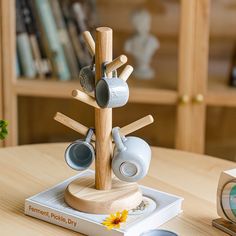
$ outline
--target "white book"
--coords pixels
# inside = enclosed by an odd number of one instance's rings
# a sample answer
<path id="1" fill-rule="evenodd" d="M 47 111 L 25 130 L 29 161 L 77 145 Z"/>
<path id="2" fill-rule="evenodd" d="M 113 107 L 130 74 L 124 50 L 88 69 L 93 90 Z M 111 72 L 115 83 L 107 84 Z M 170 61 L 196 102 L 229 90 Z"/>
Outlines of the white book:
<path id="1" fill-rule="evenodd" d="M 64 191 L 68 184 L 75 179 L 84 176 L 94 175 L 94 171 L 90 170 L 87 170 L 54 186 L 45 191 L 31 197 L 25 200 L 25 214 L 72 230 L 90 236 L 134 236 L 139 235 L 143 232 L 158 227 L 177 215 L 183 211 L 181 209 L 183 198 L 147 187 L 143 186 L 139 186 L 143 194 L 143 200 L 139 207 L 129 211 L 126 223 L 122 223 L 120 229 L 107 230 L 102 224 L 102 223 L 108 215 L 84 213 L 73 209 L 64 202 Z"/>

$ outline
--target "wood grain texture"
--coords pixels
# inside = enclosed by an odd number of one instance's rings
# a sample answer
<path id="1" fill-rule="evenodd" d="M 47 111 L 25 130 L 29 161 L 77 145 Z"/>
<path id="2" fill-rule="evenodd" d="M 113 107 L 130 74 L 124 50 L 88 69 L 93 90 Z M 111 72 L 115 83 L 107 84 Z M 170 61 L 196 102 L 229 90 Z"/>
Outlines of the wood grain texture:
<path id="1" fill-rule="evenodd" d="M 40 236 L 59 235 L 57 236 L 81 235 L 66 229 L 38 220 L 24 215 L 23 209 L 25 199 L 46 189 L 76 174 L 77 172 L 69 168 L 64 161 L 64 152 L 69 143 L 64 144 L 50 144 L 32 145 L 10 148 L 0 149 L 0 166 L 1 180 L 0 191 L 1 195 L 0 202 L 0 223 L 1 235 L 14 236 L 22 236 L 29 235 Z M 206 156 L 169 149 L 157 148 L 152 148 L 153 154 L 148 175 L 139 184 L 184 197 L 183 213 L 160 227 L 175 232 L 182 236 L 225 236 L 225 234 L 211 226 L 212 220 L 218 217 L 216 213 L 216 193 L 219 176 L 224 169 L 236 168 L 236 164 L 232 162 Z M 17 182 L 22 184 L 16 184 Z"/>
<path id="2" fill-rule="evenodd" d="M 187 95 L 187 96 L 192 97 L 192 84 L 193 72 L 194 44 L 194 40 L 195 34 L 194 36 L 195 24 L 195 15 L 196 1 L 181 0 L 181 11 L 179 43 L 179 64 L 178 87 L 178 92 L 180 97 Z M 184 150 L 191 150 L 191 140 L 189 140 L 189 134 L 191 131 L 192 125 L 191 121 L 192 117 L 191 108 L 192 108 L 191 103 L 183 104 L 181 102 L 177 109 L 176 137 L 176 148 Z"/>
<path id="3" fill-rule="evenodd" d="M 125 81 L 127 80 L 133 71 L 134 70 L 132 66 L 131 65 L 127 65 L 123 70 L 119 76 L 119 78 Z"/>
<path id="4" fill-rule="evenodd" d="M 17 97 L 13 89 L 13 85 L 16 79 L 15 64 L 16 56 L 15 21 L 15 0 L 10 0 L 8 1 L 0 1 L 0 10 L 1 10 L 0 14 L 1 18 L 0 23 L 2 48 L 1 54 L 2 62 L 2 75 L 3 81 L 4 111 L 4 119 L 8 120 L 9 124 L 8 131 L 9 129 L 9 134 L 5 141 L 4 141 L 6 146 L 10 146 L 18 144 L 18 126 L 17 121 L 18 123 L 17 114 Z"/>
<path id="5" fill-rule="evenodd" d="M 194 63 L 192 85 L 192 91 L 193 97 L 197 97 L 199 95 L 203 95 L 203 101 L 199 103 L 193 103 L 192 110 L 192 118 L 191 141 L 191 148 L 189 151 L 201 153 L 204 153 L 205 149 L 205 133 L 206 111 L 206 104 L 205 100 L 207 87 L 208 73 L 208 66 L 209 44 L 209 39 L 210 17 L 210 0 L 200 0 L 196 2 L 195 16 L 196 20 L 195 25 L 194 48 Z"/>
<path id="6" fill-rule="evenodd" d="M 99 107 L 97 104 L 95 99 L 84 92 L 81 91 L 77 89 L 78 90 L 73 90 L 72 93 L 73 98 L 74 98 L 78 100 L 87 104 L 96 108 L 100 108 Z"/>
<path id="7" fill-rule="evenodd" d="M 234 107 L 236 107 L 236 97 L 235 88 L 227 86 L 225 83 L 225 80 L 220 79 L 222 78 L 217 77 L 208 81 L 208 90 L 206 96 L 206 101 L 207 105 L 214 106 Z"/>
<path id="8" fill-rule="evenodd" d="M 117 179 L 112 179 L 112 189 L 103 191 L 95 189 L 95 181 L 93 176 L 89 176 L 72 181 L 70 184 L 69 184 L 65 192 L 65 200 L 71 207 L 80 211 L 97 214 L 110 214 L 115 212 L 124 210 L 124 209 L 128 210 L 132 209 L 136 207 L 141 203 L 142 199 L 142 194 L 139 188 L 137 183 L 129 183 L 121 181 Z"/>
<path id="9" fill-rule="evenodd" d="M 84 31 L 86 32 L 82 32 L 84 33 L 82 34 L 86 44 L 91 55 L 92 56 L 96 55 L 95 54 L 95 43 L 93 38 L 90 32 L 88 31 Z"/>
<path id="10" fill-rule="evenodd" d="M 159 3 L 163 5 L 164 5 L 165 11 L 161 13 L 157 11 L 161 9 L 158 7 L 159 1 L 148 1 L 143 0 L 135 1 L 129 1 L 129 4 L 125 1 L 115 1 L 111 5 L 109 0 L 98 0 L 98 13 L 102 16 L 100 24 L 105 24 L 109 21 L 109 26 L 114 29 L 119 29 L 120 32 L 124 32 L 131 33 L 133 29 L 132 24 L 127 24 L 130 19 L 130 12 L 137 7 L 138 3 L 144 7 L 151 12 L 152 16 L 152 20 L 151 31 L 160 38 L 172 38 L 177 39 L 179 32 L 178 30 L 180 18 L 180 1 L 164 1 Z M 211 38 L 216 39 L 225 40 L 234 40 L 236 36 L 236 32 L 231 30 L 236 27 L 236 17 L 235 13 L 236 9 L 236 5 L 234 0 L 212 0 L 212 12 L 210 16 L 210 22 Z"/>
<path id="11" fill-rule="evenodd" d="M 54 117 L 54 121 L 55 120 L 73 130 L 85 136 L 86 136 L 87 132 L 88 132 L 89 128 L 78 122 L 63 114 L 59 112 L 57 112 Z M 122 135 L 126 135 L 136 131 L 154 122 L 154 120 L 152 116 L 150 115 L 148 115 L 125 126 L 120 129 L 120 131 Z M 96 140 L 96 135 L 94 134 L 93 133 L 92 140 Z"/>
<path id="12" fill-rule="evenodd" d="M 86 136 L 87 132 L 88 132 L 89 128 L 78 122 L 63 114 L 59 112 L 58 111 L 54 117 L 54 121 L 55 120 L 71 129 L 85 136 Z M 95 140 L 95 134 L 93 134 L 92 139 L 93 140 Z"/>
<path id="13" fill-rule="evenodd" d="M 75 88 L 79 86 L 77 82 L 63 82 L 63 83 L 56 81 L 42 81 L 38 80 L 32 81 L 27 79 L 23 77 L 23 78 L 19 79 L 14 83 L 13 88 L 14 92 L 18 95 L 38 97 L 59 98 L 71 98 L 71 91 Z M 175 105 L 178 99 L 178 95 L 176 91 L 167 89 L 158 89 L 149 87 L 151 88 L 137 87 L 130 87 L 130 95 L 129 102 L 135 103 L 164 104 L 169 104 Z"/>
<path id="14" fill-rule="evenodd" d="M 187 0 L 181 0 L 181 17 L 180 32 L 179 55 L 179 69 L 178 90 L 180 96 L 188 95 L 190 97 L 194 97 L 201 93 L 205 98 L 206 88 L 208 68 L 208 55 L 209 33 L 209 18 L 210 0 L 189 1 Z M 176 148 L 200 153 L 204 153 L 205 133 L 205 101 L 198 103 L 193 103 L 179 104 L 177 114 Z"/>
<path id="15" fill-rule="evenodd" d="M 148 115 L 144 117 L 125 126 L 120 129 L 120 131 L 122 135 L 126 135 L 144 127 L 154 122 L 154 120 L 152 116 L 153 115 Z"/>
<path id="16" fill-rule="evenodd" d="M 122 55 L 116 58 L 112 61 L 106 64 L 106 70 L 105 68 L 106 73 L 110 73 L 115 70 L 116 70 L 127 62 L 128 59 L 127 58 L 125 55 Z"/>
<path id="17" fill-rule="evenodd" d="M 131 88 L 130 91 L 130 95 L 129 102 L 137 103 L 141 103 L 146 104 L 146 103 L 151 104 L 169 104 L 176 105 L 176 104 L 178 100 L 178 94 L 176 91 L 165 89 L 144 88 L 142 88 L 136 87 L 138 88 Z"/>
<path id="18" fill-rule="evenodd" d="M 212 225 L 222 231 L 228 234 L 228 235 L 235 236 L 236 236 L 236 225 L 230 221 L 220 218 L 216 219 L 215 218 L 212 222 Z"/>
<path id="19" fill-rule="evenodd" d="M 111 136 L 112 124 L 112 108 L 99 109 L 95 108 L 95 119 L 96 141 L 96 171 L 95 180 L 96 189 L 105 190 L 111 189 L 111 166 L 112 144 Z M 102 71 L 103 63 L 112 61 L 112 29 L 105 27 L 101 27 L 96 29 L 96 34 L 95 45 L 96 43 L 95 52 L 96 80 L 97 81 L 101 78 L 103 73 Z M 108 78 L 112 74 L 107 74 Z"/>
<path id="20" fill-rule="evenodd" d="M 3 80 L 2 65 L 2 54 L 1 56 L 2 48 L 2 39 L 0 34 L 0 119 L 3 119 L 4 115 L 3 117 Z M 4 141 L 0 141 L 0 147 L 3 147 L 4 143 Z M 0 32 L 2 29 L 3 28 L 0 28 Z M 1 4 L 0 3 L 0 8 L 1 8 Z M 0 10 L 1 13 L 1 9 Z"/>

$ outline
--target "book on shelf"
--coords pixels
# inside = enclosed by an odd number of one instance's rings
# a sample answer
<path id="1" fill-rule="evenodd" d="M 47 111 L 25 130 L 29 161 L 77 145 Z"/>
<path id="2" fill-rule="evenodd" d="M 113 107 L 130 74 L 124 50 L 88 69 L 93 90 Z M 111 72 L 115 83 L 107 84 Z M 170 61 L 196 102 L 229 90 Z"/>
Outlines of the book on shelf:
<path id="1" fill-rule="evenodd" d="M 94 171 L 90 170 L 87 170 L 54 186 L 25 200 L 25 214 L 53 224 L 61 226 L 65 228 L 91 236 L 103 235 L 104 236 L 130 236 L 139 235 L 143 232 L 160 226 L 177 215 L 182 212 L 182 204 L 183 198 L 174 195 L 159 191 L 155 189 L 143 186 L 140 186 L 141 190 L 143 193 L 143 200 L 138 207 L 129 211 L 126 223 L 121 224 L 121 228 L 117 229 L 107 230 L 102 224 L 108 215 L 84 213 L 73 209 L 64 202 L 64 192 L 68 184 L 72 181 L 83 176 L 87 176 L 94 175 Z"/>
<path id="2" fill-rule="evenodd" d="M 71 40 L 71 42 L 75 51 L 77 59 L 81 68 L 84 66 L 89 64 L 90 63 L 88 60 L 88 53 L 86 56 L 86 51 L 84 51 L 84 48 L 82 43 L 82 32 L 78 29 L 76 21 L 74 18 L 74 14 L 71 8 L 72 8 L 72 5 L 67 3 L 69 2 L 67 1 L 61 1 L 61 5 L 62 11 L 68 30 Z"/>
<path id="3" fill-rule="evenodd" d="M 93 0 L 84 1 L 60 0 L 16 0 L 17 14 L 17 42 L 18 56 L 20 68 L 20 75 L 31 78 L 37 77 L 42 78 L 50 77 L 62 80 L 77 79 L 81 67 L 82 67 L 91 63 L 92 59 L 88 51 L 82 38 L 82 32 L 85 30 L 91 30 L 95 25 L 94 18 L 95 12 L 89 12 L 95 10 L 95 1 Z M 88 17 L 92 17 L 89 21 Z"/>
<path id="4" fill-rule="evenodd" d="M 22 13 L 27 32 L 29 36 L 32 51 L 35 64 L 38 76 L 41 78 L 46 77 L 44 76 L 50 75 L 50 68 L 49 61 L 46 59 L 44 51 L 43 46 L 40 40 L 40 34 L 37 28 L 35 14 L 33 9 L 32 2 L 31 0 L 20 0 L 21 8 Z"/>
<path id="5" fill-rule="evenodd" d="M 83 10 L 82 5 L 80 2 L 76 2 L 72 4 L 72 12 L 74 17 L 74 21 L 75 21 L 77 27 L 78 35 L 79 40 L 82 47 L 83 52 L 84 56 L 84 64 L 89 64 L 91 63 L 90 56 L 83 39 L 82 36 L 82 32 L 86 31 L 87 29 L 86 23 L 85 22 L 85 18 L 86 20 L 85 14 Z"/>
<path id="6" fill-rule="evenodd" d="M 52 75 L 52 64 L 48 57 L 47 58 L 46 48 L 45 44 L 43 40 L 41 26 L 40 28 L 40 23 L 37 17 L 37 12 L 35 7 L 34 0 L 26 0 L 30 13 L 31 13 L 32 21 L 34 28 L 34 32 L 36 36 L 42 60 L 42 65 L 45 76 L 48 77 Z"/>
<path id="7" fill-rule="evenodd" d="M 49 0 L 35 0 L 35 7 L 37 10 L 38 17 L 43 29 L 43 34 L 46 40 L 44 41 L 47 43 L 47 47 L 49 51 L 49 56 L 51 59 L 53 66 L 54 71 L 57 77 L 61 80 L 69 80 L 71 76 L 66 59 L 64 53 L 62 46 L 59 39 L 55 20 L 53 16 L 52 11 Z"/>
<path id="8" fill-rule="evenodd" d="M 71 44 L 68 32 L 64 19 L 60 5 L 58 0 L 50 0 L 50 2 L 52 9 L 53 14 L 55 19 L 59 37 L 61 43 L 64 51 L 67 62 L 71 72 L 72 78 L 77 78 L 79 73 L 79 66 L 75 53 Z"/>
<path id="9" fill-rule="evenodd" d="M 37 74 L 35 66 L 33 57 L 30 43 L 29 36 L 26 30 L 25 23 L 24 25 L 23 17 L 21 9 L 20 0 L 16 0 L 16 38 L 17 52 L 19 60 L 19 64 L 21 68 L 22 74 L 22 75 L 27 77 L 28 78 L 35 78 L 36 74 Z"/>

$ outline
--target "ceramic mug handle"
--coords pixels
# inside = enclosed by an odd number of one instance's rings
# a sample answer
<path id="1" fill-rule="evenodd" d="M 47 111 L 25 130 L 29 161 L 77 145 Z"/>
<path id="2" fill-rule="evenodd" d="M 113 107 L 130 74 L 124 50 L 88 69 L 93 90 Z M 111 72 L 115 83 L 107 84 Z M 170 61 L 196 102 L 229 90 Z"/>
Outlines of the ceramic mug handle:
<path id="1" fill-rule="evenodd" d="M 107 78 L 108 77 L 106 71 L 106 66 L 107 62 L 105 62 L 104 64 L 103 62 L 102 69 L 102 77 L 105 78 L 103 77 Z M 118 77 L 117 70 L 113 70 L 112 73 L 112 77 L 118 78 L 116 77 Z"/>
<path id="2" fill-rule="evenodd" d="M 89 129 L 86 136 L 85 141 L 85 142 L 90 143 L 93 135 L 94 134 L 94 130 L 96 129 L 93 128 L 89 128 Z"/>
<path id="3" fill-rule="evenodd" d="M 118 151 L 121 152 L 125 150 L 126 150 L 126 148 L 123 142 L 120 134 L 119 131 L 120 128 L 118 127 L 116 127 L 112 129 L 112 133 L 113 139 L 116 145 Z"/>

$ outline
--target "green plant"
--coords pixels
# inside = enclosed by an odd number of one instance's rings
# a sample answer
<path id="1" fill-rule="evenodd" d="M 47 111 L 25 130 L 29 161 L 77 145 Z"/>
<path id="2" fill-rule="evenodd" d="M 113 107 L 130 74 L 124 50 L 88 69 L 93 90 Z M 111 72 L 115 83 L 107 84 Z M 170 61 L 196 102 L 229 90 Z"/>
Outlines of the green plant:
<path id="1" fill-rule="evenodd" d="M 7 125 L 8 127 L 8 122 L 4 120 L 0 120 L 0 140 L 4 140 L 8 134 Z"/>

